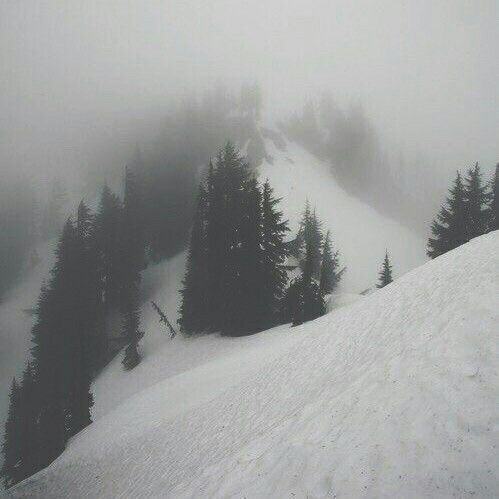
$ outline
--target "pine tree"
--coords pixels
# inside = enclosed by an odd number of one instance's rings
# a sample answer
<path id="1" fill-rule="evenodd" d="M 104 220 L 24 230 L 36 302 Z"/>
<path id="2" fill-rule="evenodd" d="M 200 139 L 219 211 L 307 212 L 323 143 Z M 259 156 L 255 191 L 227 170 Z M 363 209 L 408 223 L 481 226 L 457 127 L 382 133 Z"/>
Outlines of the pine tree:
<path id="1" fill-rule="evenodd" d="M 22 382 L 19 386 L 14 378 L 11 388 L 9 412 L 6 423 L 3 448 L 4 460 L 0 475 L 4 477 L 4 484 L 7 488 L 38 471 L 38 430 L 37 426 L 38 410 L 38 404 L 34 371 L 30 363 L 28 363 L 23 374 Z"/>
<path id="2" fill-rule="evenodd" d="M 494 231 L 499 229 L 499 163 L 497 163 L 494 177 L 491 183 L 491 191 L 489 211 L 489 230 Z"/>
<path id="3" fill-rule="evenodd" d="M 120 306 L 123 318 L 122 336 L 127 345 L 122 363 L 127 370 L 133 369 L 140 361 L 140 355 L 138 351 L 138 344 L 143 334 L 139 329 L 140 318 L 139 295 L 139 290 L 141 278 L 141 272 L 145 267 L 145 243 L 143 231 L 142 190 L 139 177 L 132 169 L 127 168 L 125 172 L 125 185 L 124 202 L 120 235 L 120 267 L 121 281 Z"/>
<path id="4" fill-rule="evenodd" d="M 382 288 L 389 284 L 393 281 L 392 276 L 392 267 L 390 262 L 389 257 L 388 251 L 386 251 L 385 256 L 382 267 L 379 273 L 379 283 L 377 284 L 377 288 Z"/>
<path id="5" fill-rule="evenodd" d="M 64 185 L 60 180 L 56 178 L 53 183 L 42 219 L 41 226 L 42 237 L 49 238 L 55 237 L 59 234 L 64 221 L 64 210 L 66 203 L 67 194 Z"/>
<path id="6" fill-rule="evenodd" d="M 267 178 L 263 188 L 262 199 L 262 285 L 260 290 L 262 298 L 262 315 L 263 327 L 271 327 L 277 323 L 280 303 L 287 281 L 287 274 L 284 264 L 288 251 L 284 240 L 285 234 L 289 231 L 288 222 L 283 220 L 283 213 L 276 208 L 281 199 L 273 197 L 273 191 Z"/>
<path id="7" fill-rule="evenodd" d="M 78 240 L 75 225 L 69 218 L 64 227 L 56 252 L 56 262 L 51 272 L 52 276 L 48 286 L 42 288 L 37 309 L 37 319 L 32 330 L 34 346 L 32 351 L 38 382 L 40 401 L 39 427 L 40 431 L 40 464 L 43 468 L 56 458 L 64 449 L 71 430 L 69 408 L 73 383 L 73 358 L 75 347 L 76 332 L 79 328 L 77 312 L 78 308 L 76 290 L 74 279 L 78 273 L 77 268 Z"/>
<path id="8" fill-rule="evenodd" d="M 119 261 L 119 227 L 122 207 L 119 199 L 106 184 L 102 191 L 99 206 L 94 221 L 93 237 L 98 259 L 98 269 L 100 276 L 102 300 L 105 308 L 106 313 L 117 308 L 119 303 L 120 274 Z"/>
<path id="9" fill-rule="evenodd" d="M 337 251 L 333 252 L 331 242 L 330 231 L 327 231 L 323 244 L 322 251 L 322 256 L 319 285 L 320 290 L 323 295 L 329 294 L 334 292 L 340 280 L 345 269 L 339 270 L 339 252 Z"/>
<path id="10" fill-rule="evenodd" d="M 207 222 L 207 276 L 210 293 L 207 306 L 210 312 L 210 330 L 223 332 L 225 334 L 239 334 L 241 297 L 245 283 L 241 281 L 241 272 L 242 230 L 245 216 L 243 206 L 247 195 L 246 187 L 250 177 L 249 165 L 239 154 L 236 148 L 229 142 L 218 154 L 208 179 L 207 193 L 208 199 Z"/>
<path id="11" fill-rule="evenodd" d="M 44 467 L 59 455 L 64 449 L 67 439 L 80 430 L 90 422 L 90 408 L 92 401 L 90 390 L 91 371 L 90 373 L 89 347 L 91 343 L 91 333 L 96 312 L 93 308 L 92 295 L 95 290 L 88 284 L 93 282 L 90 278 L 85 242 L 91 225 L 89 211 L 83 203 L 78 211 L 78 220 L 76 225 L 69 219 L 65 224 L 56 253 L 56 260 L 49 285 L 42 288 L 37 309 L 37 318 L 32 330 L 34 346 L 32 350 L 37 381 L 37 390 L 39 398 L 39 466 Z"/>
<path id="12" fill-rule="evenodd" d="M 185 277 L 183 281 L 183 287 L 181 291 L 182 301 L 179 313 L 179 318 L 178 322 L 182 331 L 188 334 L 202 332 L 209 327 L 207 303 L 207 297 L 209 292 L 208 285 L 206 268 L 207 264 L 207 243 L 206 228 L 207 206 L 207 192 L 205 186 L 201 183 L 199 189 L 197 207 L 194 218 L 187 260 Z"/>
<path id="13" fill-rule="evenodd" d="M 431 228 L 432 235 L 428 241 L 427 253 L 429 257 L 435 258 L 467 242 L 466 218 L 465 191 L 460 173 L 458 171 L 453 186 L 450 190 L 446 202 L 433 222 Z"/>
<path id="14" fill-rule="evenodd" d="M 140 324 L 140 310 L 138 304 L 138 292 L 130 294 L 130 300 L 124 312 L 123 327 L 123 333 L 127 342 L 122 363 L 126 371 L 134 368 L 139 364 L 141 359 L 138 348 L 138 344 L 144 333 L 139 330 Z"/>
<path id="15" fill-rule="evenodd" d="M 234 307 L 232 311 L 232 329 L 239 334 L 254 332 L 262 328 L 263 324 L 262 314 L 263 310 L 262 282 L 263 276 L 262 247 L 262 229 L 261 192 L 255 178 L 251 178 L 244 184 L 241 211 L 241 219 L 239 232 L 240 244 L 234 247 L 235 266 L 238 270 L 238 278 L 233 287 L 237 294 L 233 303 Z"/>
<path id="16" fill-rule="evenodd" d="M 482 175 L 477 162 L 474 167 L 468 170 L 464 183 L 465 220 L 466 234 L 466 241 L 483 234 L 487 231 L 488 223 L 488 218 L 487 203 L 489 200 L 489 195 L 487 191 L 487 186 L 482 180 Z"/>
<path id="17" fill-rule="evenodd" d="M 93 215 L 83 201 L 78 206 L 76 226 L 77 245 L 75 258 L 74 289 L 75 300 L 74 307 L 74 318 L 77 322 L 68 336 L 71 343 L 70 347 L 73 365 L 71 372 L 71 384 L 67 412 L 69 432 L 70 437 L 91 423 L 90 409 L 94 403 L 90 390 L 92 375 L 97 369 L 103 356 L 103 332 L 101 328 L 101 311 L 99 295 L 99 284 L 96 253 L 93 244 Z"/>
<path id="18" fill-rule="evenodd" d="M 5 488 L 8 488 L 20 481 L 23 477 L 19 469 L 19 465 L 21 458 L 21 443 L 22 437 L 21 432 L 21 428 L 19 423 L 21 410 L 20 401 L 20 388 L 15 379 L 13 379 L 9 397 L 9 410 L 5 426 L 4 440 L 2 449 L 4 458 L 3 466 L 0 471 L 0 474 L 3 478 Z"/>

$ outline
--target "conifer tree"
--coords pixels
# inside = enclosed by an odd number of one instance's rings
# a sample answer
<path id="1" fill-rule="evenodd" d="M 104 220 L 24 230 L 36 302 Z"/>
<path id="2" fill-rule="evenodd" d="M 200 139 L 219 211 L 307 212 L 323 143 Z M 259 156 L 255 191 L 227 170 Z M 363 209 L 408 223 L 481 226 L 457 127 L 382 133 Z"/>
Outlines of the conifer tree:
<path id="1" fill-rule="evenodd" d="M 262 199 L 262 285 L 260 290 L 262 298 L 262 319 L 264 327 L 272 327 L 278 320 L 279 307 L 287 281 L 287 274 L 284 264 L 288 253 L 284 239 L 285 235 L 289 230 L 287 221 L 283 220 L 283 213 L 276 208 L 281 199 L 273 197 L 273 191 L 267 178 L 263 188 Z"/>
<path id="2" fill-rule="evenodd" d="M 331 242 L 330 231 L 327 231 L 323 244 L 322 251 L 322 256 L 319 286 L 320 284 L 320 290 L 323 295 L 333 293 L 339 283 L 340 280 L 345 269 L 339 270 L 339 252 L 337 251 L 333 252 Z"/>
<path id="3" fill-rule="evenodd" d="M 2 449 L 4 458 L 3 465 L 0 471 L 0 474 L 3 478 L 5 488 L 9 488 L 23 478 L 19 469 L 19 465 L 21 458 L 21 443 L 22 439 L 20 423 L 21 412 L 20 395 L 20 388 L 14 377 L 11 386 L 9 398 L 9 409 L 7 419 L 5 425 L 5 429 L 4 440 Z"/>
<path id="4" fill-rule="evenodd" d="M 207 204 L 207 192 L 202 182 L 199 189 L 197 205 L 192 228 L 185 275 L 181 292 L 182 299 L 178 321 L 182 331 L 188 334 L 203 332 L 209 325 L 208 319 L 207 298 L 209 291 L 207 277 L 207 251 L 206 228 Z"/>
<path id="5" fill-rule="evenodd" d="M 125 188 L 120 237 L 120 269 L 121 279 L 120 306 L 123 318 L 122 336 L 127 345 L 122 363 L 127 370 L 133 369 L 140 361 L 140 355 L 138 351 L 138 344 L 143 334 L 139 329 L 140 318 L 139 295 L 139 290 L 141 278 L 141 272 L 145 266 L 145 244 L 143 230 L 142 195 L 139 176 L 130 168 L 126 168 L 125 175 Z"/>
<path id="6" fill-rule="evenodd" d="M 263 310 L 262 281 L 263 277 L 261 192 L 255 178 L 251 178 L 243 185 L 243 195 L 241 207 L 240 236 L 240 244 L 234 247 L 235 266 L 238 270 L 238 278 L 233 285 L 236 298 L 233 302 L 232 319 L 232 327 L 235 332 L 241 334 L 258 331 L 263 325 L 262 314 Z"/>
<path id="7" fill-rule="evenodd" d="M 106 313 L 117 308 L 119 304 L 120 274 L 119 270 L 119 228 L 121 213 L 121 203 L 119 199 L 106 184 L 102 191 L 99 205 L 94 222 L 94 243 L 97 254 L 97 264 L 100 277 L 102 299 Z"/>
<path id="8" fill-rule="evenodd" d="M 465 233 L 466 241 L 483 234 L 487 231 L 488 221 L 488 216 L 487 203 L 489 200 L 489 195 L 487 191 L 487 186 L 482 180 L 482 175 L 477 162 L 474 167 L 469 169 L 465 178 L 464 185 L 465 221 Z"/>
<path id="9" fill-rule="evenodd" d="M 499 163 L 497 163 L 494 176 L 491 183 L 491 191 L 489 211 L 489 230 L 494 231 L 499 229 Z"/>
<path id="10" fill-rule="evenodd" d="M 140 324 L 140 311 L 138 303 L 138 292 L 134 292 L 129 294 L 130 298 L 123 315 L 123 333 L 127 343 L 122 362 L 125 370 L 130 370 L 136 367 L 140 362 L 141 358 L 138 348 L 138 344 L 144 333 L 139 330 Z"/>
<path id="11" fill-rule="evenodd" d="M 388 251 L 385 252 L 385 257 L 383 262 L 382 267 L 379 273 L 379 283 L 377 284 L 377 288 L 382 288 L 389 284 L 393 281 L 392 276 L 392 267 L 389 258 Z"/>
<path id="12" fill-rule="evenodd" d="M 427 253 L 429 257 L 435 258 L 467 242 L 465 192 L 460 173 L 458 171 L 455 180 L 445 204 L 442 208 L 433 222 L 431 228 L 432 235 L 428 241 Z"/>

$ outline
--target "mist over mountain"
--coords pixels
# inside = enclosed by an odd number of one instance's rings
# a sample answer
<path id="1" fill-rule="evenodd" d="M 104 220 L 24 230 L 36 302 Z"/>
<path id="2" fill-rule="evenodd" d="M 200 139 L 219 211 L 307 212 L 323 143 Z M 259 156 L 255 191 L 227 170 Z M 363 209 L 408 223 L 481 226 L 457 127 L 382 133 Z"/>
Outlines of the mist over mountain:
<path id="1" fill-rule="evenodd" d="M 282 361 L 280 355 L 297 341 L 337 345 L 331 352 L 348 393 L 348 371 L 373 366 L 377 376 L 384 373 L 382 350 L 397 352 L 398 336 L 416 330 L 417 362 L 431 363 L 419 319 L 430 309 L 433 340 L 459 333 L 460 343 L 452 345 L 447 363 L 459 358 L 456 377 L 468 388 L 490 370 L 491 361 L 459 325 L 460 310 L 488 342 L 496 321 L 492 296 L 483 309 L 484 288 L 467 300 L 448 298 L 443 316 L 430 295 L 435 284 L 442 298 L 462 279 L 494 291 L 496 238 L 499 218 L 499 58 L 499 6 L 495 0 L 466 1 L 274 0 L 264 2 L 236 0 L 171 0 L 45 1 L 5 0 L 0 7 L 0 433 L 3 437 L 0 473 L 7 488 L 55 462 L 56 481 L 45 475 L 25 494 L 47 487 L 70 496 L 87 483 L 80 469 L 73 475 L 65 466 L 82 466 L 80 450 L 104 429 L 101 450 L 111 447 L 116 456 L 133 445 L 127 434 L 116 447 L 110 434 L 122 429 L 101 423 L 107 414 L 117 414 L 125 426 L 131 420 L 117 409 L 123 404 L 135 415 L 137 399 L 156 409 L 165 400 L 149 387 L 166 385 L 171 407 L 157 418 L 183 417 L 198 406 L 211 413 L 222 388 L 249 387 L 250 405 L 273 399 L 251 376 L 263 376 L 270 358 Z M 257 441 L 242 458 L 241 477 L 254 468 L 275 477 L 255 488 L 234 488 L 233 477 L 212 479 L 209 465 L 170 468 L 167 489 L 180 497 L 198 495 L 198 486 L 217 494 L 237 490 L 268 494 L 273 487 L 292 493 L 292 480 L 273 466 L 274 453 L 260 453 Z M 497 482 L 494 474 L 470 468 L 474 488 L 463 481 L 444 489 L 449 493 L 482 492 L 486 496 Z M 339 482 L 306 474 L 305 496 L 329 494 Z M 471 400 L 488 409 L 497 387 L 487 377 L 487 390 L 474 397 L 457 393 L 455 409 Z M 124 473 L 114 460 L 106 480 L 93 476 L 93 490 L 111 496 L 108 484 Z M 357 348 L 345 331 L 380 347 L 378 353 L 364 344 L 368 356 L 352 361 L 351 352 Z M 142 490 L 121 483 L 123 494 L 147 495 L 162 488 L 156 478 Z M 163 460 L 146 430 L 145 453 L 133 453 L 145 475 L 149 446 Z M 403 419 L 404 404 L 396 422 L 384 420 L 384 449 L 391 455 L 388 435 Z M 279 444 L 295 465 L 304 442 L 289 450 L 285 430 Z M 396 325 L 380 319 L 391 316 L 390 289 L 398 289 Z M 421 298 L 398 284 L 411 270 L 414 287 L 430 297 Z M 273 373 L 276 391 L 294 366 L 284 364 Z M 323 471 L 349 454 L 344 448 L 318 466 Z M 249 416 L 229 412 L 236 436 Z M 367 317 L 362 332 L 343 322 L 356 322 L 351 310 Z M 219 422 L 189 442 L 211 441 Z M 470 417 L 482 446 L 487 425 Z M 368 489 L 417 493 L 413 483 L 409 486 Z M 188 461 L 183 443 L 172 448 L 180 463 Z M 479 273 L 469 278 L 456 266 L 463 261 Z M 269 432 L 273 418 L 263 418 L 257 431 Z M 362 394 L 372 390 L 364 378 L 356 378 Z M 326 379 L 307 388 L 322 394 Z M 314 348 L 307 347 L 309 368 L 313 365 Z M 441 409 L 435 396 L 429 403 L 435 412 Z M 199 381 L 203 395 L 189 392 Z M 406 459 L 399 477 L 415 462 Z M 377 331 L 385 343 L 380 345 L 370 331 Z M 306 434 L 304 415 L 297 434 Z M 492 456 L 480 447 L 473 456 Z M 148 429 L 150 416 L 138 411 Z M 417 302 L 419 316 L 413 315 L 412 298 Z M 349 439 L 352 428 L 339 424 Z M 317 462 L 306 451 L 306 465 Z M 341 412 L 350 402 L 340 397 Z M 331 324 L 342 325 L 341 338 Z M 424 490 L 435 494 L 431 480 Z"/>

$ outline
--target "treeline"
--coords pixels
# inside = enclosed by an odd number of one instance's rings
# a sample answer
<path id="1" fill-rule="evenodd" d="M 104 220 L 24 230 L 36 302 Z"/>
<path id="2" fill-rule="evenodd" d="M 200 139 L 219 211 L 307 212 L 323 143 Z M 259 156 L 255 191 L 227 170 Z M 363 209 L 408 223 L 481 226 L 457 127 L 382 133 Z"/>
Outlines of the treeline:
<path id="1" fill-rule="evenodd" d="M 241 335 L 266 329 L 280 323 L 291 322 L 298 324 L 322 315 L 324 311 L 324 296 L 334 290 L 340 280 L 343 270 L 339 270 L 338 253 L 333 251 L 329 234 L 323 236 L 318 217 L 307 204 L 297 237 L 291 243 L 284 240 L 289 229 L 268 180 L 261 187 L 249 166 L 232 144 L 228 143 L 209 167 L 207 178 L 200 185 L 189 249 L 186 274 L 183 284 L 179 323 L 186 334 L 197 334 L 217 331 L 227 335 Z M 300 275 L 289 282 L 288 273 L 296 267 Z M 296 265 L 290 265 L 289 256 L 295 257 Z"/>
<path id="2" fill-rule="evenodd" d="M 93 214 L 83 201 L 78 207 L 75 219 L 69 218 L 64 225 L 56 251 L 56 259 L 49 281 L 42 287 L 36 309 L 36 318 L 32 331 L 33 348 L 21 381 L 13 380 L 10 395 L 10 404 L 3 447 L 4 462 L 1 472 L 7 488 L 48 465 L 64 450 L 68 439 L 90 423 L 93 400 L 90 388 L 92 380 L 103 365 L 121 348 L 126 347 L 122 363 L 127 370 L 135 367 L 140 360 L 138 343 L 143 333 L 139 329 L 140 318 L 139 299 L 140 273 L 144 265 L 144 244 L 142 236 L 141 186 L 139 173 L 128 168 L 125 175 L 125 189 L 123 202 L 104 186 L 97 212 Z"/>
<path id="3" fill-rule="evenodd" d="M 488 182 L 483 179 L 478 163 L 473 167 L 467 170 L 464 180 L 458 171 L 445 203 L 431 225 L 431 235 L 428 241 L 427 254 L 433 259 L 467 242 L 476 237 L 491 231 L 499 229 L 499 163 L 496 168 L 494 177 Z"/>

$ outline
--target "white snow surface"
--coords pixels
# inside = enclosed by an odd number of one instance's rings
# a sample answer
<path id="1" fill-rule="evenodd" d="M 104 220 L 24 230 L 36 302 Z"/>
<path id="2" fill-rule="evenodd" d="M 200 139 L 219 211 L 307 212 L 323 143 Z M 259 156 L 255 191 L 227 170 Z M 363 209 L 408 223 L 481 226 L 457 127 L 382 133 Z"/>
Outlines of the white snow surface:
<path id="1" fill-rule="evenodd" d="M 481 237 L 410 272 L 384 288 L 334 310 L 320 319 L 295 328 L 284 326 L 243 338 L 222 338 L 215 335 L 197 339 L 156 337 L 139 368 L 124 374 L 116 361 L 94 385 L 96 400 L 95 421 L 71 441 L 67 450 L 52 465 L 9 491 L 15 497 L 65 498 L 150 497 L 186 498 L 365 497 L 497 497 L 499 493 L 498 459 L 499 455 L 499 231 Z M 126 384 L 135 387 L 119 401 L 113 392 L 127 389 Z"/>
<path id="2" fill-rule="evenodd" d="M 323 222 L 323 230 L 330 230 L 334 248 L 340 250 L 340 264 L 347 267 L 341 282 L 341 292 L 358 293 L 376 284 L 379 270 L 387 249 L 390 253 L 394 276 L 399 276 L 428 260 L 425 254 L 426 241 L 408 228 L 378 212 L 368 205 L 345 192 L 338 184 L 331 172 L 331 167 L 293 142 L 287 142 L 285 151 L 278 149 L 271 140 L 266 140 L 267 153 L 272 157 L 272 163 L 264 162 L 259 168 L 261 182 L 268 178 L 277 196 L 282 198 L 280 207 L 289 221 L 292 235 L 296 234 L 306 200 L 317 210 L 317 214 Z"/>

